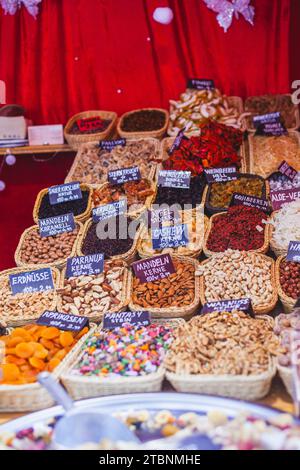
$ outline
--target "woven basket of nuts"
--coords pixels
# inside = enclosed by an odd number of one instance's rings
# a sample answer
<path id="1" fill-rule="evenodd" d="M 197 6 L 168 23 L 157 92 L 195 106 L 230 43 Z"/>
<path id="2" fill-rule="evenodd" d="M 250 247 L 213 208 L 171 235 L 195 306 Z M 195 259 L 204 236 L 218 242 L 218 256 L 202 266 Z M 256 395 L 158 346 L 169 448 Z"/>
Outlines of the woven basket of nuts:
<path id="1" fill-rule="evenodd" d="M 278 342 L 273 332 L 273 322 L 269 317 L 259 316 L 254 319 L 243 312 L 236 311 L 232 312 L 214 312 L 195 317 L 176 331 L 175 336 L 165 359 L 166 378 L 178 392 L 201 393 L 212 395 L 225 396 L 239 399 L 256 400 L 265 396 L 269 391 L 273 377 L 276 373 L 276 367 L 273 355 L 277 353 Z"/>
<path id="2" fill-rule="evenodd" d="M 290 240 L 300 240 L 300 200 L 295 200 L 282 206 L 280 210 L 273 212 L 270 221 L 270 247 L 277 257 L 287 255 Z"/>
<path id="3" fill-rule="evenodd" d="M 14 268 L 3 271 L 0 274 L 0 319 L 4 321 L 9 326 L 19 326 L 35 320 L 46 310 L 55 310 L 57 305 L 57 293 L 56 291 L 59 285 L 60 275 L 59 270 L 49 265 L 26 265 L 26 271 L 32 271 L 47 267 L 51 269 L 55 289 L 51 291 L 37 292 L 13 295 L 10 288 L 9 275 L 14 274 L 18 274 L 24 272 L 25 268 Z"/>
<path id="4" fill-rule="evenodd" d="M 300 295 L 300 287 L 299 283 L 300 275 L 299 276 L 300 265 L 297 263 L 287 262 L 285 256 L 281 256 L 276 260 L 275 271 L 275 275 L 276 283 L 278 291 L 279 298 L 283 305 L 285 313 L 290 313 L 294 308 L 296 301 Z M 290 290 L 294 297 L 288 295 L 287 290 Z"/>
<path id="5" fill-rule="evenodd" d="M 86 275 L 68 278 L 66 276 L 66 268 L 62 271 L 58 295 L 58 310 L 65 313 L 84 316 L 97 323 L 101 321 L 104 313 L 109 312 L 117 312 L 122 310 L 128 305 L 129 301 L 127 293 L 128 272 L 126 263 L 121 260 L 105 261 L 104 269 L 102 273 L 98 275 Z"/>
<path id="6" fill-rule="evenodd" d="M 81 345 L 74 350 L 73 360 L 69 362 L 68 367 L 62 375 L 61 379 L 69 394 L 76 400 L 94 397 L 119 394 L 156 392 L 161 390 L 163 381 L 165 374 L 165 369 L 163 365 L 158 366 L 155 371 L 150 372 L 144 375 L 119 375 L 115 374 L 111 377 L 107 376 L 83 375 L 74 374 L 75 369 L 85 355 L 85 348 Z M 173 319 L 171 320 L 155 320 L 155 324 L 160 325 L 166 328 L 170 328 L 174 330 L 185 322 L 181 319 Z M 92 338 L 94 331 L 89 334 L 87 339 Z M 101 332 L 102 325 L 100 325 L 96 331 Z"/>
<path id="7" fill-rule="evenodd" d="M 136 311 L 145 310 L 150 312 L 154 318 L 188 318 L 196 311 L 200 303 L 200 284 L 197 272 L 199 265 L 197 260 L 184 256 L 172 255 L 172 259 L 176 272 L 168 277 L 160 280 L 146 283 L 142 283 L 134 276 L 132 272 L 129 273 L 128 288 L 131 300 L 129 306 L 132 311 Z"/>
<path id="8" fill-rule="evenodd" d="M 169 122 L 169 112 L 160 108 L 145 108 L 133 110 L 122 115 L 118 121 L 117 128 L 118 135 L 124 138 L 134 138 L 150 137 L 160 139 L 166 134 Z M 134 118 L 135 122 L 132 122 Z"/>
<path id="9" fill-rule="evenodd" d="M 65 264 L 68 257 L 75 256 L 83 227 L 80 222 L 76 222 L 76 227 L 74 231 L 61 234 L 49 237 L 41 237 L 39 234 L 39 227 L 37 224 L 26 229 L 21 236 L 15 254 L 15 261 L 17 266 L 27 267 L 30 264 L 50 264 L 61 269 Z"/>
<path id="10" fill-rule="evenodd" d="M 7 336 L 1 337 L 4 342 L 15 344 L 13 355 L 12 351 L 5 363 L 1 365 L 3 376 L 0 380 L 0 410 L 7 412 L 25 412 L 34 411 L 50 407 L 55 404 L 54 400 L 36 380 L 37 374 L 43 370 L 49 370 L 56 381 L 59 381 L 61 375 L 67 368 L 69 363 L 72 359 L 75 350 L 83 345 L 89 333 L 85 329 L 78 333 L 64 332 L 52 327 L 43 327 L 33 324 L 22 328 L 12 329 Z M 53 348 L 57 357 L 52 356 L 51 348 Z M 95 327 L 91 325 L 92 330 Z"/>
<path id="11" fill-rule="evenodd" d="M 51 216 L 62 215 L 68 213 L 73 213 L 76 221 L 84 222 L 90 216 L 92 204 L 92 190 L 90 186 L 86 184 L 80 184 L 80 188 L 82 192 L 83 198 L 79 200 L 70 201 L 62 204 L 58 204 L 51 206 L 49 199 L 48 193 L 49 189 L 47 188 L 41 190 L 38 195 L 36 199 L 33 211 L 33 219 L 36 224 L 40 218 L 51 217 Z M 53 210 L 51 213 L 51 208 Z"/>
<path id="12" fill-rule="evenodd" d="M 199 273 L 200 277 L 200 298 L 202 305 L 209 301 L 245 298 L 250 298 L 252 303 L 253 310 L 256 315 L 264 314 L 269 312 L 275 307 L 278 297 L 275 276 L 275 264 L 274 260 L 267 256 L 259 253 L 233 250 L 226 250 L 225 252 L 212 255 L 208 260 L 203 261 L 200 265 Z"/>

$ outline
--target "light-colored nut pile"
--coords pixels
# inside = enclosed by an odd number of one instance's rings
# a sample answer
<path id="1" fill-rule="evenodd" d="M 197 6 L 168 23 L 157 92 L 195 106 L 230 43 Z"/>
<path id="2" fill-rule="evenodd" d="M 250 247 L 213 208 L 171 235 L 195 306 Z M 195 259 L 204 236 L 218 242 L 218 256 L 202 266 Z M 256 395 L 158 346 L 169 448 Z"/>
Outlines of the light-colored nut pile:
<path id="1" fill-rule="evenodd" d="M 53 309 L 55 297 L 55 291 L 38 292 L 12 295 L 9 280 L 9 275 L 0 275 L 0 318 L 6 322 L 8 326 L 16 322 L 23 321 L 25 322 L 31 320 L 37 319 L 44 311 Z M 53 279 L 55 284 L 55 274 L 53 271 Z"/>
<path id="2" fill-rule="evenodd" d="M 299 346 L 300 332 L 300 308 L 296 308 L 291 314 L 281 314 L 276 317 L 274 331 L 279 337 L 282 350 L 280 355 L 278 358 L 279 365 L 286 367 L 291 367 L 291 333 L 295 334 L 297 338 L 297 342 Z"/>
<path id="3" fill-rule="evenodd" d="M 208 261 L 201 264 L 199 271 L 204 277 L 204 289 L 205 301 L 209 301 L 244 298 L 251 298 L 253 307 L 258 307 L 272 302 L 275 288 L 272 277 L 272 266 L 273 260 L 257 253 L 231 250 L 228 250 L 223 253 L 214 254 Z"/>
<path id="4" fill-rule="evenodd" d="M 61 310 L 66 313 L 91 317 L 96 317 L 108 311 L 116 311 L 121 306 L 124 295 L 124 286 L 125 266 L 122 261 L 111 261 L 105 262 L 103 273 L 97 275 L 83 276 L 67 278 L 64 279 L 64 286 L 58 292 L 61 305 Z"/>
<path id="5" fill-rule="evenodd" d="M 225 374 L 236 375 L 256 375 L 267 371 L 270 365 L 271 354 L 277 354 L 279 343 L 273 332 L 273 321 L 258 317 L 254 319 L 245 313 L 240 311 L 232 312 L 215 312 L 197 316 L 188 322 L 179 326 L 175 333 L 175 337 L 166 358 L 165 363 L 168 371 L 179 374 L 212 374 L 221 375 Z"/>
<path id="6" fill-rule="evenodd" d="M 271 221 L 273 228 L 271 240 L 271 244 L 274 243 L 278 248 L 287 252 L 290 241 L 300 241 L 300 200 L 296 200 L 288 204 L 284 204 L 279 211 L 275 213 Z"/>
<path id="7" fill-rule="evenodd" d="M 99 147 L 90 144 L 84 147 L 81 151 L 80 157 L 72 174 L 72 180 L 93 184 L 100 184 L 107 181 L 107 173 L 112 170 L 135 166 L 139 167 L 142 177 L 148 177 L 154 162 L 158 157 L 158 146 L 155 139 L 146 139 L 127 140 L 125 147 L 120 145 L 113 148 L 111 152 L 99 149 Z"/>
<path id="8" fill-rule="evenodd" d="M 20 249 L 19 254 L 20 261 L 25 264 L 38 264 L 51 263 L 65 259 L 71 255 L 73 247 L 76 241 L 79 231 L 79 226 L 77 223 L 74 231 L 60 234 L 55 236 L 43 237 L 40 236 L 38 227 L 34 226 L 28 231 L 23 239 Z"/>

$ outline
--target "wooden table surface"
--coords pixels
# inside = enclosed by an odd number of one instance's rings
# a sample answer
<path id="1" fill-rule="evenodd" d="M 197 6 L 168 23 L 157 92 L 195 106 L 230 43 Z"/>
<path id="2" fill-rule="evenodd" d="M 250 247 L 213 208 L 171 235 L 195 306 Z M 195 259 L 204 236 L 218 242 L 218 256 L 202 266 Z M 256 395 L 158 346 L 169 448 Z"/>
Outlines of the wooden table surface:
<path id="1" fill-rule="evenodd" d="M 70 146 L 66 144 L 61 144 L 63 145 L 45 145 L 35 146 L 13 147 L 9 148 L 11 147 L 0 148 L 0 156 L 6 154 L 8 149 L 9 149 L 12 154 L 17 155 L 25 155 L 38 154 L 61 153 L 70 152 L 74 151 L 75 152 Z"/>

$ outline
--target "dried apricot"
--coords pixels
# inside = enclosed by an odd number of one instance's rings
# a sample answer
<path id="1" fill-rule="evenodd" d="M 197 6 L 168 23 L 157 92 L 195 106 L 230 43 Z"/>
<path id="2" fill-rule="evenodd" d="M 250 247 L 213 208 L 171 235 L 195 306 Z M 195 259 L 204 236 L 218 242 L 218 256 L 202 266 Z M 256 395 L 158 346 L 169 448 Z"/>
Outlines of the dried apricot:
<path id="1" fill-rule="evenodd" d="M 28 331 L 27 331 L 23 328 L 19 327 L 14 329 L 11 334 L 12 337 L 21 337 L 23 338 L 23 342 L 31 341 L 32 339 L 32 337 Z"/>
<path id="2" fill-rule="evenodd" d="M 59 365 L 61 361 L 57 358 L 53 358 L 49 361 L 48 366 L 48 370 L 51 372 Z"/>
<path id="3" fill-rule="evenodd" d="M 46 348 L 46 349 L 50 350 L 54 347 L 54 343 L 50 340 L 43 338 L 40 339 L 40 344 Z"/>
<path id="4" fill-rule="evenodd" d="M 43 360 L 36 357 L 31 357 L 29 360 L 30 365 L 35 368 L 40 370 L 44 370 L 45 368 L 45 362 Z"/>
<path id="5" fill-rule="evenodd" d="M 39 359 L 44 359 L 46 358 L 48 354 L 48 350 L 41 345 L 41 344 L 34 342 L 33 342 L 28 343 L 33 346 L 34 350 L 34 357 L 41 358 Z"/>
<path id="6" fill-rule="evenodd" d="M 41 337 L 45 338 L 46 339 L 50 339 L 50 340 L 55 338 L 59 336 L 60 334 L 60 330 L 55 327 L 49 327 L 42 331 Z"/>
<path id="7" fill-rule="evenodd" d="M 55 357 L 55 359 L 63 360 L 62 359 L 66 356 L 67 352 L 67 351 L 64 350 L 66 349 L 62 349 L 60 350 L 56 353 L 54 357 Z"/>
<path id="8" fill-rule="evenodd" d="M 88 331 L 89 330 L 88 327 L 84 327 L 75 337 L 77 341 L 78 340 L 85 335 Z"/>
<path id="9" fill-rule="evenodd" d="M 6 355 L 5 358 L 6 362 L 9 363 L 15 364 L 19 366 L 25 364 L 26 364 L 26 360 L 24 358 L 20 358 L 14 355 Z"/>
<path id="10" fill-rule="evenodd" d="M 23 342 L 18 344 L 15 349 L 15 354 L 19 357 L 23 358 L 27 358 L 31 357 L 34 353 L 34 348 L 31 343 L 27 343 Z"/>
<path id="11" fill-rule="evenodd" d="M 11 337 L 7 343 L 7 347 L 12 348 L 13 348 L 18 344 L 22 342 L 24 342 L 24 341 L 23 337 L 19 336 L 14 336 L 16 337 Z"/>
<path id="12" fill-rule="evenodd" d="M 17 365 L 13 364 L 4 364 L 0 366 L 0 370 L 2 371 L 3 377 L 3 381 L 6 382 L 10 382 L 18 380 L 18 379 L 20 376 L 20 371 Z"/>
<path id="13" fill-rule="evenodd" d="M 60 333 L 60 343 L 63 347 L 67 347 L 73 344 L 74 340 L 72 333 L 68 332 L 69 331 L 65 331 Z"/>

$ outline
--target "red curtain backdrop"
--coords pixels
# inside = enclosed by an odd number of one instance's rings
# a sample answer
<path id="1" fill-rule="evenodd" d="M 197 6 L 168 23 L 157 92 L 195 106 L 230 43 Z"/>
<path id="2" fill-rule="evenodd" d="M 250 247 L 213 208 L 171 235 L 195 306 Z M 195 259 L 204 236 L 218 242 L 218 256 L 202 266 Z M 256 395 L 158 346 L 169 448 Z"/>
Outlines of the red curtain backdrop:
<path id="1" fill-rule="evenodd" d="M 252 0 L 255 10 L 255 23 L 253 27 L 241 17 L 234 22 L 226 34 L 217 23 L 215 13 L 207 8 L 202 0 L 43 0 L 36 21 L 23 8 L 14 16 L 5 15 L 0 7 L 0 79 L 7 83 L 7 102 L 23 104 L 36 123 L 64 123 L 70 115 L 85 109 L 101 109 L 116 110 L 119 114 L 127 110 L 147 106 L 168 106 L 168 99 L 177 97 L 184 88 L 188 76 L 213 78 L 217 86 L 226 93 L 243 96 L 272 92 L 290 92 L 292 80 L 300 78 L 300 63 L 297 57 L 297 47 L 300 42 L 300 0 Z M 0 270 L 14 266 L 13 255 L 22 231 L 33 223 L 32 210 L 37 193 L 42 188 L 62 182 L 72 162 L 72 156 L 59 155 L 47 163 L 35 162 L 30 155 L 18 157 L 15 167 L 5 167 L 0 176 L 6 183 L 6 190 L 0 193 Z M 174 11 L 174 21 L 168 26 L 157 24 L 152 18 L 154 8 L 169 5 Z"/>

